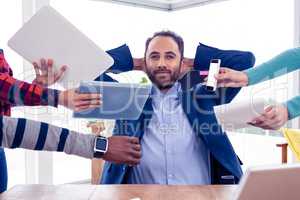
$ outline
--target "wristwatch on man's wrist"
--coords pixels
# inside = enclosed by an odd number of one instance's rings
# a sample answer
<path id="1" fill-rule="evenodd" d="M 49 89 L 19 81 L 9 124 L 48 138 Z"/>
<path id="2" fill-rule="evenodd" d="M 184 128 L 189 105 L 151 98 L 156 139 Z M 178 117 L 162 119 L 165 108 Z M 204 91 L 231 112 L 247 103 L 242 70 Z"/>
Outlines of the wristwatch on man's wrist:
<path id="1" fill-rule="evenodd" d="M 94 149 L 94 157 L 96 158 L 100 158 L 107 152 L 108 148 L 108 139 L 105 137 L 101 136 L 97 136 L 96 138 L 95 136 Z"/>

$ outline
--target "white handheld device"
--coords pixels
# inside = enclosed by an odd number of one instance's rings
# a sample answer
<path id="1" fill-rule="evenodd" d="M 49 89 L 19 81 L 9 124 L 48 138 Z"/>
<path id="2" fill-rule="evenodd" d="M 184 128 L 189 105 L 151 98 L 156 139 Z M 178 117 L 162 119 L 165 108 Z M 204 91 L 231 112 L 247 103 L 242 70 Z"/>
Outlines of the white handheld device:
<path id="1" fill-rule="evenodd" d="M 212 59 L 210 63 L 210 66 L 208 76 L 206 87 L 207 90 L 211 91 L 215 91 L 217 88 L 217 80 L 215 79 L 215 75 L 218 75 L 219 73 L 221 62 L 221 60 L 219 59 Z"/>

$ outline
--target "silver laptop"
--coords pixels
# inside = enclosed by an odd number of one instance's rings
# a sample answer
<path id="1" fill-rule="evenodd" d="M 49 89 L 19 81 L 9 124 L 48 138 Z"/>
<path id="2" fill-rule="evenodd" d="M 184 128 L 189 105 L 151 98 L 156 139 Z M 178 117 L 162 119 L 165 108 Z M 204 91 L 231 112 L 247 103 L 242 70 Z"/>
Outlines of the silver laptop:
<path id="1" fill-rule="evenodd" d="M 300 164 L 293 164 L 291 165 L 281 165 L 266 167 L 261 167 L 251 168 L 247 170 L 242 179 L 238 188 L 238 189 L 234 195 L 233 199 L 238 200 L 296 200 L 300 200 Z"/>

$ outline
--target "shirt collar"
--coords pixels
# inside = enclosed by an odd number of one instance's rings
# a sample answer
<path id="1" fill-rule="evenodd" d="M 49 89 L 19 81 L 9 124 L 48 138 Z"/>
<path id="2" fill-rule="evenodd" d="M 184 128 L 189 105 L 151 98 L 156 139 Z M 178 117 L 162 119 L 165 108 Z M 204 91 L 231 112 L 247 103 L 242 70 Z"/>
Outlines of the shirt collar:
<path id="1" fill-rule="evenodd" d="M 157 99 L 162 99 L 166 97 L 178 100 L 179 99 L 179 95 L 182 90 L 181 87 L 181 85 L 177 80 L 172 87 L 165 93 L 161 92 L 159 88 L 155 85 L 153 85 L 151 93 L 151 97 L 154 99 L 159 98 Z"/>

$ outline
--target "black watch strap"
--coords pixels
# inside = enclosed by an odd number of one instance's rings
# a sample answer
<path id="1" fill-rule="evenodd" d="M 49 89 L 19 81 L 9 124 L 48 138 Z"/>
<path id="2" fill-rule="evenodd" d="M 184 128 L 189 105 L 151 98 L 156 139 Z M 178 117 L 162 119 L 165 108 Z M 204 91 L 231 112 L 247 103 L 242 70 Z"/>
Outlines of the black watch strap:
<path id="1" fill-rule="evenodd" d="M 101 157 L 105 154 L 102 152 L 94 152 L 94 158 L 103 158 Z"/>

